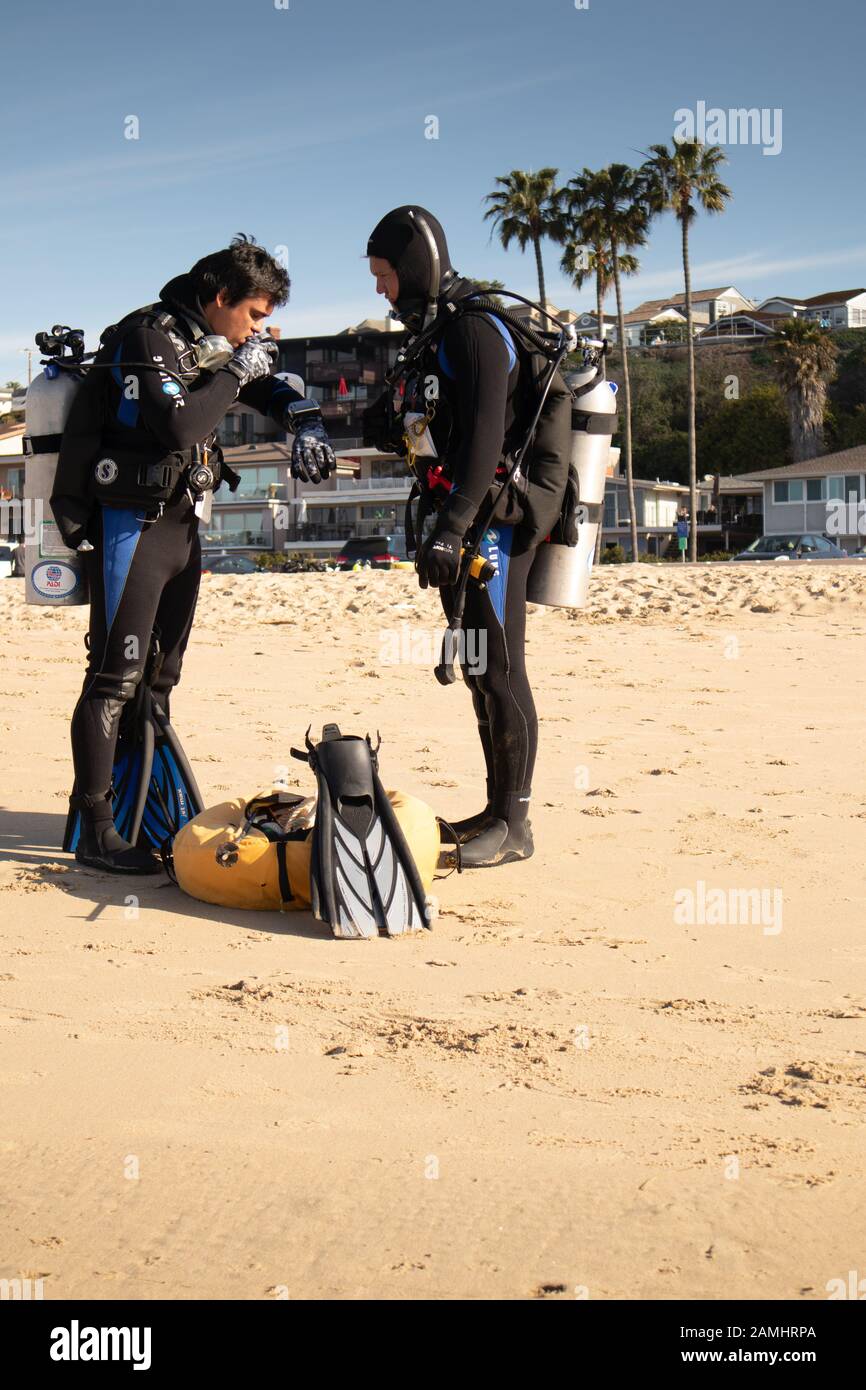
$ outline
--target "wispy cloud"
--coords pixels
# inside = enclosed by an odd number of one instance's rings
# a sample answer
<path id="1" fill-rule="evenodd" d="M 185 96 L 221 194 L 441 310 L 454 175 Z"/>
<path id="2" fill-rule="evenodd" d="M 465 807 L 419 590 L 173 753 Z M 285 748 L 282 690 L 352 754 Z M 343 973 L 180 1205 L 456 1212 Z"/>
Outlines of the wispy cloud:
<path id="1" fill-rule="evenodd" d="M 151 151 L 148 144 L 146 115 L 142 117 L 140 140 L 125 140 L 119 119 L 117 125 L 118 153 L 58 164 L 35 164 L 8 175 L 3 184 L 11 209 L 37 205 L 67 203 L 75 206 L 101 196 L 123 197 L 132 183 L 135 193 L 156 191 L 202 181 L 213 184 L 232 175 L 272 166 L 277 157 L 284 162 L 302 150 L 338 145 L 346 148 L 382 135 L 405 135 L 407 122 L 420 120 L 423 113 L 423 99 L 362 116 L 334 113 L 329 118 L 285 126 L 243 141 L 203 143 L 182 148 L 161 146 Z M 571 75 L 565 71 L 526 76 L 478 87 L 443 90 L 436 95 L 434 114 L 441 115 L 452 109 L 511 97 L 553 81 L 563 81 Z"/>

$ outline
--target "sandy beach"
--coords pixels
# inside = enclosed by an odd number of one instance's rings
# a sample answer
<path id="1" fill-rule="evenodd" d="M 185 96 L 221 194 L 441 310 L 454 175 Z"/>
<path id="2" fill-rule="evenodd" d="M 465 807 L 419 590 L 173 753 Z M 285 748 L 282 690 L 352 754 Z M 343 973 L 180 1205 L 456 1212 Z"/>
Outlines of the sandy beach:
<path id="1" fill-rule="evenodd" d="M 82 677 L 86 609 L 27 609 L 20 580 L 0 585 L 3 772 L 0 818 L 3 1277 L 44 1279 L 44 1298 L 229 1299 L 821 1299 L 864 1260 L 863 1124 L 866 1117 L 866 890 L 863 865 L 866 828 L 866 565 L 603 566 L 586 613 L 533 609 L 527 651 L 541 722 L 530 862 L 438 879 L 434 931 L 395 941 L 337 942 L 308 915 L 228 912 L 189 899 L 167 880 L 116 879 L 83 869 L 59 851 L 71 775 L 67 725 Z M 336 719 L 346 733 L 382 732 L 382 777 L 455 818 L 479 809 L 483 779 L 471 703 L 462 685 L 442 690 L 423 657 L 442 632 L 437 597 L 418 592 L 414 574 L 206 577 L 172 717 L 209 803 L 269 787 L 282 766 L 305 794 L 314 790 L 311 771 L 288 757 L 308 726 Z"/>

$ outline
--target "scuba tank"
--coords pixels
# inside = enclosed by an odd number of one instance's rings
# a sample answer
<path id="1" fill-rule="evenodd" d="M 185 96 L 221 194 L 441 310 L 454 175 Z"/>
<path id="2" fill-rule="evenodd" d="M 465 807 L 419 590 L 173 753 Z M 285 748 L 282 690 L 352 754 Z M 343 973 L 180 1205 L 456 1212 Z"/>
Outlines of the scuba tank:
<path id="1" fill-rule="evenodd" d="M 73 414 L 86 416 L 83 459 L 76 458 L 72 476 L 66 476 L 63 501 L 71 506 L 73 522 L 81 521 L 82 535 L 93 500 L 81 474 L 88 476 L 101 444 L 102 412 L 92 406 L 91 373 L 117 370 L 113 361 L 93 361 L 126 322 L 146 314 L 156 314 L 154 321 L 171 336 L 178 355 L 179 372 L 170 371 L 161 360 L 123 363 L 140 371 L 155 371 L 181 389 L 190 373 L 219 370 L 232 357 L 232 345 L 221 335 L 206 335 L 193 325 L 192 343 L 185 347 L 170 334 L 176 318 L 153 304 L 134 312 L 102 333 L 98 352 L 85 353 L 83 331 L 59 325 L 34 337 L 45 367 L 28 388 L 25 411 L 25 501 L 32 504 L 33 523 L 28 526 L 26 547 L 26 602 L 39 605 L 60 606 L 83 604 L 89 601 L 82 552 L 92 548 L 84 538 L 76 551 L 68 546 L 55 520 L 44 519 L 53 508 L 64 465 L 59 463 L 65 430 L 80 435 L 82 424 Z M 223 476 L 233 489 L 240 479 L 224 465 L 216 476 L 210 465 L 199 457 L 198 446 L 193 446 L 187 472 L 194 493 L 205 495 Z M 142 496 L 140 505 L 159 505 L 180 476 L 182 464 L 161 468 L 158 483 L 146 480 L 153 496 Z M 118 465 L 106 458 L 116 474 Z"/>
<path id="2" fill-rule="evenodd" d="M 25 546 L 25 597 L 28 604 L 57 607 L 84 604 L 89 600 L 81 555 L 67 547 L 50 512 L 49 501 L 53 489 L 61 438 L 72 404 L 82 380 L 83 335 L 78 331 L 56 326 L 51 335 L 37 335 L 46 341 L 38 344 L 44 352 L 60 352 L 60 357 L 48 362 L 28 387 L 26 398 L 24 447 L 25 459 L 24 495 L 30 514 Z M 71 349 L 68 357 L 63 355 L 64 347 Z"/>
<path id="3" fill-rule="evenodd" d="M 598 532 L 602 523 L 604 494 L 612 435 L 617 428 L 616 385 L 605 380 L 604 357 L 608 341 L 583 340 L 583 367 L 565 378 L 572 391 L 572 428 L 569 479 L 560 518 L 550 534 L 537 548 L 527 584 L 527 601 L 539 605 L 581 608 L 586 603 Z"/>

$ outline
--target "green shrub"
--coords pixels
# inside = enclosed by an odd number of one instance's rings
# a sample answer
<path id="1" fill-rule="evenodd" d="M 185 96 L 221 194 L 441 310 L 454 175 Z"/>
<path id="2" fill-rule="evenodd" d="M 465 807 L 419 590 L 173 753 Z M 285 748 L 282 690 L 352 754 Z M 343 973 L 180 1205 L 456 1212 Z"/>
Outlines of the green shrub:
<path id="1" fill-rule="evenodd" d="M 606 547 L 602 552 L 600 558 L 600 563 L 606 564 L 621 563 L 625 563 L 626 559 L 625 551 L 621 545 L 615 544 L 616 545 Z"/>

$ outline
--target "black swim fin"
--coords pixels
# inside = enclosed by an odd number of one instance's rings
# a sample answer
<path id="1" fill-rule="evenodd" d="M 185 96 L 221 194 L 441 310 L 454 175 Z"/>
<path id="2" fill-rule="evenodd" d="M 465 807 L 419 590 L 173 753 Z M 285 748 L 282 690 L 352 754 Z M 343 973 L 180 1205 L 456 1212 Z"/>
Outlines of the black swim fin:
<path id="1" fill-rule="evenodd" d="M 292 749 L 293 756 L 309 762 L 317 775 L 318 797 L 311 856 L 311 896 L 314 915 L 329 924 L 335 937 L 347 938 L 393 936 L 431 926 L 425 891 L 410 849 L 378 776 L 378 758 L 369 738 L 342 736 L 336 724 L 327 724 L 320 743 L 314 746 L 307 731 L 307 752 Z"/>

